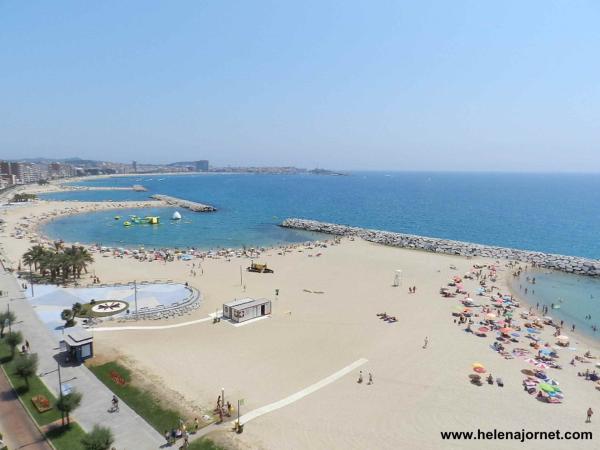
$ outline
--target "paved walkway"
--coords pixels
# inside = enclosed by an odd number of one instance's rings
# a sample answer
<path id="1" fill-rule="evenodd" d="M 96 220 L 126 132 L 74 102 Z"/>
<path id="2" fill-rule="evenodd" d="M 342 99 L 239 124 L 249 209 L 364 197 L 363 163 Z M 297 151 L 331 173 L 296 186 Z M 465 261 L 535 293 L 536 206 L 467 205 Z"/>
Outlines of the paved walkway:
<path id="1" fill-rule="evenodd" d="M 1 431 L 3 432 L 5 443 L 12 449 L 43 450 L 53 450 L 47 442 L 25 410 L 5 375 L 4 371 L 0 369 L 0 419 Z"/>
<path id="2" fill-rule="evenodd" d="M 244 425 L 248 422 L 261 416 L 291 404 L 305 397 L 334 382 L 368 362 L 366 358 L 361 358 L 327 377 L 291 395 L 280 400 L 248 412 L 240 417 L 240 423 Z M 235 420 L 224 422 L 219 424 L 215 423 L 201 429 L 191 437 L 191 441 L 199 439 L 214 431 L 221 430 L 232 430 L 237 418 Z"/>
<path id="3" fill-rule="evenodd" d="M 62 381 L 70 385 L 84 395 L 81 405 L 73 414 L 84 430 L 89 431 L 95 424 L 110 427 L 116 438 L 115 447 L 120 450 L 149 450 L 158 449 L 164 442 L 164 438 L 122 401 L 120 405 L 119 413 L 108 413 L 111 404 L 112 392 L 83 365 L 76 366 L 61 366 Z M 58 388 L 57 357 L 59 353 L 59 341 L 38 318 L 33 308 L 25 298 L 16 278 L 0 268 L 0 289 L 8 291 L 9 296 L 0 299 L 0 308 L 5 309 L 10 298 L 10 308 L 17 316 L 17 323 L 12 328 L 21 331 L 26 339 L 30 342 L 32 352 L 39 353 L 39 373 L 42 380 L 54 395 L 58 397 Z"/>

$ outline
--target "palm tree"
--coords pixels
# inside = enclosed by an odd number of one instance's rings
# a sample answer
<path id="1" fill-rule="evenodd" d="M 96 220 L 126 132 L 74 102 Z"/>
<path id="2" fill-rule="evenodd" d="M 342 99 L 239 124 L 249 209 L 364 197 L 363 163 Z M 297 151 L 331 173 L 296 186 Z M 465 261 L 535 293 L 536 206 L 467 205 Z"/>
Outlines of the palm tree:
<path id="1" fill-rule="evenodd" d="M 108 450 L 114 442 L 114 437 L 111 430 L 108 428 L 95 425 L 91 432 L 87 433 L 81 441 L 82 445 L 85 450 Z"/>
<path id="2" fill-rule="evenodd" d="M 70 423 L 70 413 L 76 409 L 80 405 L 82 398 L 82 394 L 78 392 L 73 390 L 70 394 L 64 395 L 57 401 L 56 405 L 57 409 L 66 415 L 67 421 L 67 425 L 71 424 Z M 64 418 L 63 420 L 63 426 L 64 424 Z"/>
<path id="3" fill-rule="evenodd" d="M 87 273 L 87 264 L 92 263 L 93 259 L 92 255 L 82 246 L 76 246 L 74 245 L 64 250 L 64 254 L 69 256 L 71 267 L 73 274 L 80 278 L 82 269 Z"/>
<path id="4" fill-rule="evenodd" d="M 74 314 L 73 310 L 69 309 L 64 309 L 61 313 L 61 319 L 65 321 L 65 328 L 72 327 L 74 324 Z"/>
<path id="5" fill-rule="evenodd" d="M 15 348 L 20 344 L 23 342 L 23 338 L 22 333 L 17 331 L 18 332 L 13 332 L 9 333 L 6 337 L 6 342 L 9 346 L 11 349 L 11 358 L 14 357 L 15 353 Z"/>
<path id="6" fill-rule="evenodd" d="M 41 260 L 46 254 L 49 251 L 41 245 L 38 244 L 30 248 L 23 256 L 23 261 L 26 265 L 33 266 L 36 271 L 37 271 L 39 265 Z"/>
<path id="7" fill-rule="evenodd" d="M 29 388 L 29 378 L 37 373 L 38 365 L 38 354 L 33 354 L 29 355 L 25 354 L 18 358 L 15 364 L 15 370 L 18 375 L 23 378 L 25 382 L 28 390 Z"/>
<path id="8" fill-rule="evenodd" d="M 4 332 L 7 325 L 9 326 L 13 324 L 16 320 L 16 315 L 11 311 L 6 310 L 8 311 L 0 312 L 0 338 L 4 337 Z"/>

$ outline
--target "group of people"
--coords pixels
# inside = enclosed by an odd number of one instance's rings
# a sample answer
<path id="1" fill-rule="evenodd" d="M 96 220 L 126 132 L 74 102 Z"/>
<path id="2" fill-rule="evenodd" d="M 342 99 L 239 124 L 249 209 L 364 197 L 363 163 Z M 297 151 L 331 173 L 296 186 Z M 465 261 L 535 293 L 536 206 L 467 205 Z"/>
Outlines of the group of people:
<path id="1" fill-rule="evenodd" d="M 364 380 L 363 379 L 363 374 L 362 370 L 359 372 L 359 376 L 357 382 L 358 384 L 362 384 Z M 368 380 L 367 385 L 372 385 L 373 383 L 373 377 L 371 372 L 369 372 L 368 375 Z"/>
<path id="2" fill-rule="evenodd" d="M 389 323 L 392 323 L 397 322 L 397 318 L 394 316 L 387 315 L 387 313 L 385 312 L 383 313 L 377 313 L 376 315 L 381 319 Z"/>
<path id="3" fill-rule="evenodd" d="M 228 400 L 225 404 L 223 398 L 222 400 L 221 395 L 219 395 L 217 400 L 217 404 L 214 412 L 219 415 L 219 423 L 223 422 L 225 416 L 227 417 L 231 417 L 231 413 L 233 408 L 230 402 Z"/>
<path id="4" fill-rule="evenodd" d="M 178 439 L 183 439 L 183 445 L 179 448 L 187 449 L 189 446 L 190 433 L 186 424 L 183 419 L 179 419 L 179 426 L 170 430 L 165 430 L 164 435 L 166 441 L 169 446 L 175 443 Z M 194 433 L 198 431 L 199 427 L 199 422 L 197 417 L 196 417 L 192 426 L 192 432 Z"/>

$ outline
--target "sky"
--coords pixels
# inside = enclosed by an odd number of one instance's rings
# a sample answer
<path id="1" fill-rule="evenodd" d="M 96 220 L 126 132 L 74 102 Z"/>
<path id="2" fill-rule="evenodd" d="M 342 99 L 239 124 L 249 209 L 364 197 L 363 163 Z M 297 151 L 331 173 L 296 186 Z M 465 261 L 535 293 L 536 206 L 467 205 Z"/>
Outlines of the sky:
<path id="1" fill-rule="evenodd" d="M 212 165 L 290 165 L 338 169 L 546 171 L 600 172 L 600 1 L 352 1 L 160 1 L 0 1 L 0 158 L 74 157 L 120 161 L 163 162 L 209 159 Z"/>

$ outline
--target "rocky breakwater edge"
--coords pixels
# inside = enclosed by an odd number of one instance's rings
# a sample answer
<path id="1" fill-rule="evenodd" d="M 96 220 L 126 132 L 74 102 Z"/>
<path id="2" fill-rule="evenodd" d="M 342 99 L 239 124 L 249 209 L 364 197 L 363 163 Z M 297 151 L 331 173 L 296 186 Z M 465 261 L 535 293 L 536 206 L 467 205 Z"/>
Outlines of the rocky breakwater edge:
<path id="1" fill-rule="evenodd" d="M 170 206 L 174 206 L 183 208 L 188 209 L 195 212 L 215 212 L 217 209 L 213 206 L 191 201 L 186 200 L 170 196 L 160 194 L 156 194 L 151 196 L 152 199 L 158 200 L 163 202 Z"/>
<path id="2" fill-rule="evenodd" d="M 467 257 L 472 256 L 520 261 L 529 263 L 538 267 L 587 276 L 600 277 L 600 260 L 590 259 L 578 257 L 492 246 L 451 240 L 434 238 L 386 231 L 367 229 L 317 221 L 293 218 L 288 218 L 281 223 L 281 227 L 324 233 L 341 236 L 350 236 L 359 237 L 367 241 L 390 246 L 446 254 L 463 256 Z"/>

